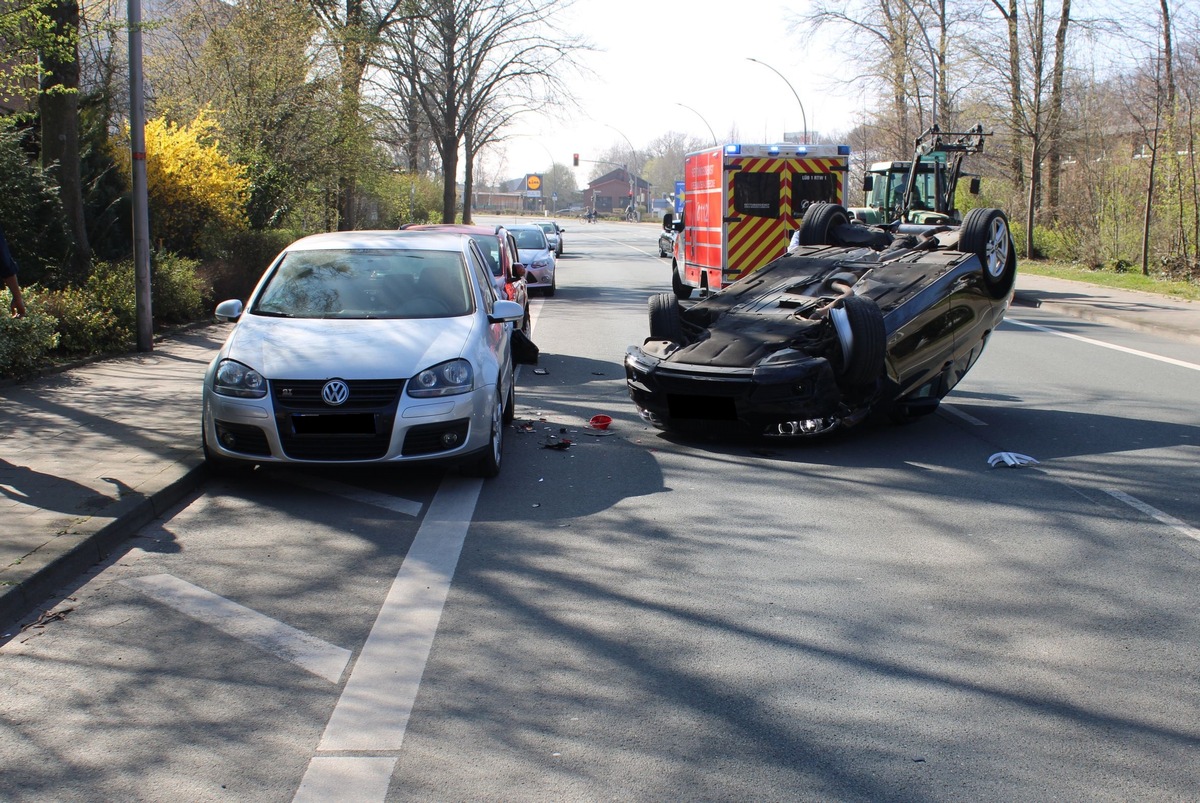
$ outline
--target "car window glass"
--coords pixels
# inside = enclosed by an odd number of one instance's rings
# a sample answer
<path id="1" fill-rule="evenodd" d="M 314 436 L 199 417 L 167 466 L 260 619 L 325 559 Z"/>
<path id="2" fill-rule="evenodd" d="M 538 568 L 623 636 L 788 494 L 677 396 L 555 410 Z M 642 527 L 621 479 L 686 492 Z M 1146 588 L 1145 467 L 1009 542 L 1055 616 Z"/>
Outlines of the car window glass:
<path id="1" fill-rule="evenodd" d="M 544 233 L 539 229 L 531 229 L 518 229 L 514 233 L 518 247 L 528 249 L 543 249 L 547 248 L 546 239 Z"/>
<path id="2" fill-rule="evenodd" d="M 492 276 L 484 265 L 486 258 L 482 256 L 482 249 L 475 247 L 468 250 L 468 263 L 470 268 L 475 275 L 475 279 L 483 298 L 484 309 L 491 314 L 494 303 L 497 298 Z"/>
<path id="3" fill-rule="evenodd" d="M 252 314 L 301 318 L 335 318 L 354 319 L 443 317 L 467 314 L 472 308 L 462 257 L 457 251 L 361 249 L 290 251 L 280 261 L 251 310 Z"/>
<path id="4" fill-rule="evenodd" d="M 476 242 L 493 276 L 500 276 L 502 272 L 502 267 L 500 249 L 500 242 L 498 237 L 489 235 L 472 235 L 472 239 Z"/>

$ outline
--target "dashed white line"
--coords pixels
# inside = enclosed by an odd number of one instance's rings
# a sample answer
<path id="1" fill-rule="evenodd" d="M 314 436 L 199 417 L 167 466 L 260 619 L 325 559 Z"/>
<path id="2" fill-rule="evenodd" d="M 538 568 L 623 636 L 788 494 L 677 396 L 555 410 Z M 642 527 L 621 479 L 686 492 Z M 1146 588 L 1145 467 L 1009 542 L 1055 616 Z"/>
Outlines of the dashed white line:
<path id="1" fill-rule="evenodd" d="M 1012 318 L 1005 317 L 1005 322 L 1089 344 L 1136 356 L 1145 358 L 1188 369 L 1200 371 L 1200 364 L 1191 363 L 1097 340 Z"/>
<path id="2" fill-rule="evenodd" d="M 385 799 L 393 770 L 398 759 L 394 757 L 313 757 L 293 801 L 300 803 L 327 803 L 331 801 L 381 801 Z"/>
<path id="3" fill-rule="evenodd" d="M 1140 511 L 1177 531 L 1187 537 L 1200 541 L 1200 531 L 1138 499 L 1118 490 L 1110 489 L 1105 489 L 1106 493 L 1118 500 Z"/>
<path id="4" fill-rule="evenodd" d="M 276 656 L 283 658 L 332 683 L 338 682 L 351 656 L 349 650 L 329 644 L 317 638 L 171 575 L 162 574 L 121 581 L 125 585 L 193 618 Z"/>

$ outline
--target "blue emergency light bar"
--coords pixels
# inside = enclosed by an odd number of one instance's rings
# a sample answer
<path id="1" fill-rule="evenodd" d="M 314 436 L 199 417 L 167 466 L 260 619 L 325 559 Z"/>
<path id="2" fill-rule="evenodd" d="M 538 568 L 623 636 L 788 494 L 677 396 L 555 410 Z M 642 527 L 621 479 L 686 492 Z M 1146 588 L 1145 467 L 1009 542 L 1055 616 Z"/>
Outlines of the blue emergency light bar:
<path id="1" fill-rule="evenodd" d="M 731 155 L 739 155 L 741 151 L 741 144 L 729 144 L 725 146 L 725 153 Z"/>

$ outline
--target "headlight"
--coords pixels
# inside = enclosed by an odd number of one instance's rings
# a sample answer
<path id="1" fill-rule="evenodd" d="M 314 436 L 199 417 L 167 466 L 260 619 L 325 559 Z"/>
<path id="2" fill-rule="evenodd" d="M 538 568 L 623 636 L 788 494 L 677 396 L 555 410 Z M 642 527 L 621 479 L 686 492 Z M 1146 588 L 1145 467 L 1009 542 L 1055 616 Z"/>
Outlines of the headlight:
<path id="1" fill-rule="evenodd" d="M 544 269 L 550 266 L 551 262 L 550 258 L 547 256 L 545 257 L 538 257 L 533 260 L 533 267 L 539 269 Z"/>
<path id="2" fill-rule="evenodd" d="M 217 394 L 244 398 L 264 398 L 267 392 L 267 383 L 264 377 L 257 371 L 239 362 L 229 359 L 224 359 L 218 365 L 215 375 L 213 389 Z"/>
<path id="3" fill-rule="evenodd" d="M 455 359 L 421 371 L 408 382 L 408 394 L 413 397 L 420 398 L 454 395 L 468 392 L 473 389 L 473 373 L 470 363 L 463 359 Z"/>

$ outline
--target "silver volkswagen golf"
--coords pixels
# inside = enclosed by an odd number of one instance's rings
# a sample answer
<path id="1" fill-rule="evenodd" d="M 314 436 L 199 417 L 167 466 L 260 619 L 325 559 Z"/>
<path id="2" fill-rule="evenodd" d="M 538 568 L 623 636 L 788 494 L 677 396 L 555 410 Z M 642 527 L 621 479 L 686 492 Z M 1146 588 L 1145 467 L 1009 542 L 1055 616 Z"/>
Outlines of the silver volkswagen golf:
<path id="1" fill-rule="evenodd" d="M 285 463 L 317 465 L 459 461 L 479 476 L 495 476 L 500 468 L 504 427 L 514 414 L 514 369 L 511 351 L 512 326 L 525 314 L 519 303 L 496 298 L 486 261 L 469 236 L 434 232 L 360 231 L 314 235 L 297 241 L 283 251 L 265 273 L 245 305 L 239 299 L 222 302 L 216 309 L 217 320 L 237 322 L 204 379 L 202 432 L 205 460 L 216 470 L 235 465 Z"/>

